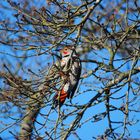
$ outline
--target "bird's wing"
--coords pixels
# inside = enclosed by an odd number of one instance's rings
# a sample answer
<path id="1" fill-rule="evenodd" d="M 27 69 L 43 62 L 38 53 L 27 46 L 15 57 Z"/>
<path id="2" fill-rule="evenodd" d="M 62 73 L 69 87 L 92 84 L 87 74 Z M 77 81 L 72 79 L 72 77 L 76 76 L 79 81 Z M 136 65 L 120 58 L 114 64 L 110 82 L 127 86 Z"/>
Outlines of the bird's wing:
<path id="1" fill-rule="evenodd" d="M 70 74 L 70 84 L 71 90 L 69 94 L 68 98 L 72 98 L 77 88 L 79 81 L 81 73 L 81 62 L 79 58 L 78 57 L 74 57 L 73 60 L 73 62 Z"/>

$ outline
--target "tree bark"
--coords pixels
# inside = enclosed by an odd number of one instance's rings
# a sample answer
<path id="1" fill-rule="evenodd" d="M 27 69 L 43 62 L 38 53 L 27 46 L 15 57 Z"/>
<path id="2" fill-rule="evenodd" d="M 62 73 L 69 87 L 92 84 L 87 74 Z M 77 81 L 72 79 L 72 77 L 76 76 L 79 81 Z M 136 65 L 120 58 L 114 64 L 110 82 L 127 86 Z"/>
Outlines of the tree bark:
<path id="1" fill-rule="evenodd" d="M 37 117 L 41 107 L 41 104 L 37 104 L 34 109 L 30 109 L 30 108 L 27 109 L 27 113 L 23 120 L 22 124 L 21 125 L 20 135 L 19 136 L 20 140 L 30 140 L 31 138 L 33 129 L 34 123 Z"/>

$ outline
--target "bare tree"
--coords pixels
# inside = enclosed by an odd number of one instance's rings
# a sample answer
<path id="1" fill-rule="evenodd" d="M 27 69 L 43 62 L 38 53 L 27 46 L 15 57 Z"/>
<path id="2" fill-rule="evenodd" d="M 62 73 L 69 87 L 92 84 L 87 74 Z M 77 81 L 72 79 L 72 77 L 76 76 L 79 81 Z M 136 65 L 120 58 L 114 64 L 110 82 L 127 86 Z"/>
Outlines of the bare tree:
<path id="1" fill-rule="evenodd" d="M 127 138 L 140 128 L 130 131 L 130 128 L 138 124 L 140 120 L 138 116 L 140 111 L 140 78 L 140 26 L 140 0 L 128 1 L 122 1 L 116 0 L 112 1 L 102 0 L 81 0 L 77 1 L 61 0 L 36 0 L 26 1 L 17 0 L 15 3 L 14 0 L 1 1 L 0 8 L 0 57 L 1 61 L 0 66 L 0 102 L 1 106 L 0 113 L 0 133 L 4 133 L 8 134 L 7 139 L 13 137 L 16 139 L 24 140 L 35 139 L 39 140 L 44 139 L 61 139 L 65 140 L 69 138 L 74 138 L 79 140 L 83 139 L 82 130 L 88 124 L 88 131 L 85 137 L 101 140 L 112 139 L 120 139 Z M 82 63 L 82 71 L 80 83 L 72 101 L 67 100 L 61 108 L 54 108 L 52 101 L 54 94 L 60 90 L 62 83 L 60 76 L 61 69 L 59 63 L 61 58 L 58 50 L 68 45 L 73 46 L 79 55 Z M 95 134 L 95 126 L 100 126 L 99 134 Z"/>

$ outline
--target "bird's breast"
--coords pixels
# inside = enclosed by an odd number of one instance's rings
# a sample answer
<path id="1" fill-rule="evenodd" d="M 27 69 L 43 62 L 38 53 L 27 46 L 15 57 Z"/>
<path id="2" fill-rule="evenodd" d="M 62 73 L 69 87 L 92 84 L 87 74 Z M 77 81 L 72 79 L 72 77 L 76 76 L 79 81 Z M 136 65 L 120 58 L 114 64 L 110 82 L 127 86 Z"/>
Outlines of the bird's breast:
<path id="1" fill-rule="evenodd" d="M 67 58 L 63 58 L 61 61 L 61 67 L 63 67 L 68 63 L 69 59 Z"/>

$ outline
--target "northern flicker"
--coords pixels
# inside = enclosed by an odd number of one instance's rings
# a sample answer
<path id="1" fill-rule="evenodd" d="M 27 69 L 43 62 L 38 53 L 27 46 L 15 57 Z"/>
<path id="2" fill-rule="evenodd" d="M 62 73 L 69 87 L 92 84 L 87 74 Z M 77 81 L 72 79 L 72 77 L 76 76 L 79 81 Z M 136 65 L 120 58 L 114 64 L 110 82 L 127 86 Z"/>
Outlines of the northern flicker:
<path id="1" fill-rule="evenodd" d="M 80 77 L 81 71 L 81 63 L 79 58 L 77 54 L 76 53 L 76 52 L 72 47 L 68 46 L 66 47 L 65 47 L 61 50 L 60 51 L 62 58 L 60 61 L 61 68 L 60 75 L 61 79 L 63 83 L 62 82 L 62 87 L 60 91 L 57 92 L 53 99 L 54 103 L 54 105 L 55 107 L 59 105 L 59 107 L 61 107 L 65 101 L 67 97 L 68 98 L 72 99 L 72 98 L 77 88 Z"/>

